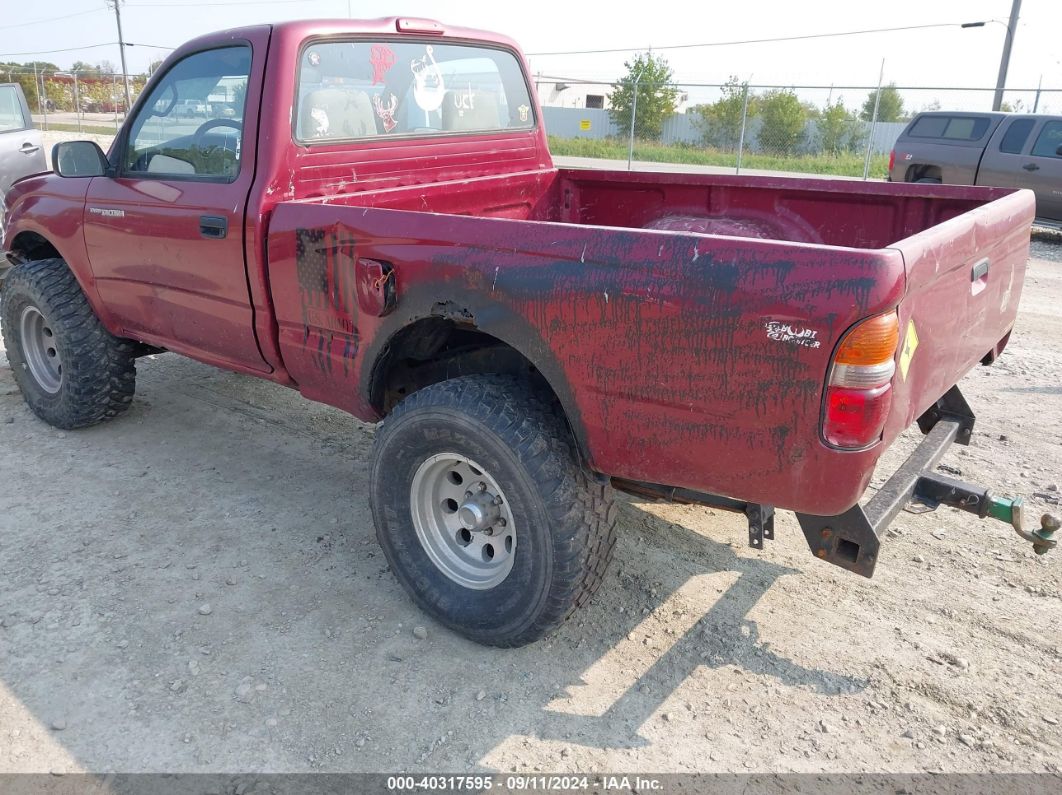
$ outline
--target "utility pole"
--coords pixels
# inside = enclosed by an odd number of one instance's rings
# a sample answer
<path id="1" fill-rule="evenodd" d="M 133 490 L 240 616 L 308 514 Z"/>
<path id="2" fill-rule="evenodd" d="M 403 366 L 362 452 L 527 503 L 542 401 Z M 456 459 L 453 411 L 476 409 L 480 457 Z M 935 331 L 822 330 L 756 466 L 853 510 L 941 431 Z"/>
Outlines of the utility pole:
<path id="1" fill-rule="evenodd" d="M 109 0 L 109 2 L 113 2 L 116 18 L 121 65 L 123 74 L 124 89 L 126 104 L 126 115 L 128 115 L 131 109 L 131 95 L 128 72 L 126 61 L 125 47 L 122 30 L 120 12 L 120 5 L 123 0 Z"/>
<path id="2" fill-rule="evenodd" d="M 1021 6 L 1021 0 L 1012 0 L 1012 6 L 1005 39 L 993 102 L 993 111 L 999 111 L 1002 105 L 1010 57 Z"/>

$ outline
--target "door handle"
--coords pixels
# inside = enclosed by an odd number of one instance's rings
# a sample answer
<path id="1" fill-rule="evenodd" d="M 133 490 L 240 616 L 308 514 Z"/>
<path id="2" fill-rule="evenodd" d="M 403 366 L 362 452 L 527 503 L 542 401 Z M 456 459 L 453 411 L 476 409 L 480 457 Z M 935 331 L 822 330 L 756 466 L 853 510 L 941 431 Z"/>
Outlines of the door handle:
<path id="1" fill-rule="evenodd" d="M 36 146 L 29 142 L 25 142 L 20 148 L 20 151 L 24 154 L 31 154 L 36 152 L 41 148 L 38 146 Z"/>
<path id="2" fill-rule="evenodd" d="M 1033 171 L 1039 170 L 1040 167 L 1034 163 L 1028 163 L 1022 166 L 1024 170 L 1032 172 Z"/>
<path id="3" fill-rule="evenodd" d="M 227 233 L 227 219 L 222 216 L 202 215 L 200 218 L 200 233 L 202 237 L 213 239 L 221 239 L 225 237 Z"/>

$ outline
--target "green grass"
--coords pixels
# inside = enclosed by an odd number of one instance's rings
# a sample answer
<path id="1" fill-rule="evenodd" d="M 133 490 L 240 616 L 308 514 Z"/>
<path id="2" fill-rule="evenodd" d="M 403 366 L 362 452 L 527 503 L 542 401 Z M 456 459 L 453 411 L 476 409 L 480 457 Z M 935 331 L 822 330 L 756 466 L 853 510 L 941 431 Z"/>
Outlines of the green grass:
<path id="1" fill-rule="evenodd" d="M 108 126 L 92 125 L 83 124 L 81 128 L 80 132 L 87 134 L 108 135 L 115 135 L 115 129 L 113 125 Z M 47 129 L 49 131 L 72 132 L 79 132 L 77 124 L 57 124 L 49 122 Z M 39 129 L 45 129 L 42 123 L 37 123 L 35 126 Z"/>
<path id="2" fill-rule="evenodd" d="M 859 177 L 863 175 L 864 155 L 855 153 L 836 155 L 776 155 L 744 152 L 742 159 L 742 168 Z M 686 145 L 666 145 L 636 140 L 634 148 L 634 160 L 678 164 L 735 167 L 737 153 Z M 628 156 L 628 143 L 615 139 L 564 138 L 549 135 L 549 145 L 553 155 L 626 160 Z M 887 171 L 888 157 L 882 153 L 871 156 L 870 177 L 883 178 Z"/>

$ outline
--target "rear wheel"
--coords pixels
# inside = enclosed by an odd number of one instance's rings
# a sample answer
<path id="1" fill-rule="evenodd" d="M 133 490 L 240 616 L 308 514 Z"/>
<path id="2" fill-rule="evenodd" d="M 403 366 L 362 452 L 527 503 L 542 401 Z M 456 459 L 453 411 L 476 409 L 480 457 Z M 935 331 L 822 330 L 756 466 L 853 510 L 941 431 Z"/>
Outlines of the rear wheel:
<path id="1" fill-rule="evenodd" d="M 5 278 L 0 306 L 0 319 L 6 351 L 17 384 L 32 411 L 49 424 L 64 429 L 82 428 L 118 415 L 128 408 L 135 390 L 134 343 L 115 337 L 100 324 L 67 264 L 57 258 L 20 264 Z"/>
<path id="2" fill-rule="evenodd" d="M 935 184 L 941 184 L 941 178 L 925 177 L 915 180 L 916 183 Z"/>
<path id="3" fill-rule="evenodd" d="M 570 432 L 553 402 L 512 378 L 503 376 L 468 376 L 427 387 L 404 400 L 378 429 L 371 479 L 372 508 L 379 541 L 398 580 L 421 608 L 450 628 L 477 642 L 499 646 L 518 646 L 535 641 L 562 623 L 577 607 L 587 602 L 600 584 L 615 546 L 616 509 L 612 487 L 595 481 L 578 458 Z"/>

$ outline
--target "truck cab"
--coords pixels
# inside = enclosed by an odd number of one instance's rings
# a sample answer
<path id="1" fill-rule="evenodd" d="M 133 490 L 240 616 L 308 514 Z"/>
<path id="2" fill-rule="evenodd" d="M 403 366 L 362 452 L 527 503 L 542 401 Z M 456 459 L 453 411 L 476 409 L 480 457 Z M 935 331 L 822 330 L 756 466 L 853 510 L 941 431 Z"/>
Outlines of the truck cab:
<path id="1" fill-rule="evenodd" d="M 1062 116 L 1003 113 L 937 112 L 919 113 L 898 138 L 890 158 L 889 181 L 940 184 L 962 184 L 1031 189 L 1036 195 L 1038 225 L 1062 227 Z"/>

